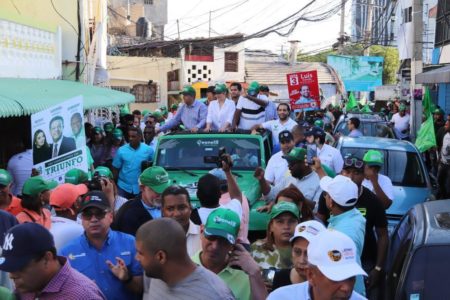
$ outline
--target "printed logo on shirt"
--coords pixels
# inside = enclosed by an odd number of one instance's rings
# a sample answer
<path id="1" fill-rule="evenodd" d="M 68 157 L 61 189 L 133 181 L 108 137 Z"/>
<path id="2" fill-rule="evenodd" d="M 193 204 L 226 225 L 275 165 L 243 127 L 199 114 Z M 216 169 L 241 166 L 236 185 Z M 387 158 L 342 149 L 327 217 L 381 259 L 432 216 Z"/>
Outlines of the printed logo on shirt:
<path id="1" fill-rule="evenodd" d="M 342 256 L 341 252 L 338 250 L 330 250 L 332 251 L 328 251 L 328 255 L 330 259 L 334 262 L 337 262 L 341 260 Z"/>
<path id="2" fill-rule="evenodd" d="M 367 212 L 367 208 L 361 207 L 362 208 L 358 208 L 358 209 L 363 216 L 365 217 Z"/>
<path id="3" fill-rule="evenodd" d="M 123 251 L 125 252 L 121 252 L 120 255 L 124 256 L 127 255 L 131 255 L 131 252 L 129 251 Z"/>
<path id="4" fill-rule="evenodd" d="M 67 257 L 71 260 L 75 260 L 76 258 L 85 257 L 86 257 L 86 253 L 74 254 L 70 253 Z"/>

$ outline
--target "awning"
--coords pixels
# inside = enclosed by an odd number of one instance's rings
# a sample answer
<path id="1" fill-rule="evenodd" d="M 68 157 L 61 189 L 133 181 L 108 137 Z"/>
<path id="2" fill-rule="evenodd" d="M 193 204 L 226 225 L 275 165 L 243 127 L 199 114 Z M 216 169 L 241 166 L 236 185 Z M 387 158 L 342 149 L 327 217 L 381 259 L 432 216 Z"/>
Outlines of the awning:
<path id="1" fill-rule="evenodd" d="M 450 65 L 446 65 L 426 72 L 420 73 L 416 75 L 416 83 L 425 84 L 447 83 L 450 83 Z"/>
<path id="2" fill-rule="evenodd" d="M 134 101 L 134 95 L 106 88 L 103 88 L 72 81 L 60 80 L 18 79 L 20 78 L 0 78 L 0 117 L 15 117 L 27 115 L 37 112 L 79 95 L 83 96 L 85 109 L 90 109 L 104 107 L 109 107 L 117 105 L 129 103 Z"/>

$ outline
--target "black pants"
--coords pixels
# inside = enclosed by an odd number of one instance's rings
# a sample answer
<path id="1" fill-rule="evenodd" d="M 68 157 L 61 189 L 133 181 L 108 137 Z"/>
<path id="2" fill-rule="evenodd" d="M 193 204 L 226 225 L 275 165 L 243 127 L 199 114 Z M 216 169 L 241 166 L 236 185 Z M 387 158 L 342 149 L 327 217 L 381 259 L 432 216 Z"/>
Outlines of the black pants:
<path id="1" fill-rule="evenodd" d="M 438 199 L 449 199 L 450 197 L 450 165 L 446 164 L 440 163 L 438 168 L 437 181 L 438 179 L 439 192 Z"/>

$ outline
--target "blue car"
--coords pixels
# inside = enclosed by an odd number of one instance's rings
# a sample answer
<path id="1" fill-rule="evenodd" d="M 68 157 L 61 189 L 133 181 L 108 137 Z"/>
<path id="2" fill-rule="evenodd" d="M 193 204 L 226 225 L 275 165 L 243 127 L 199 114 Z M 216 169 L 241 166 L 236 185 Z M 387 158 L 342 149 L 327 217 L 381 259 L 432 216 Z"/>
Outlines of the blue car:
<path id="1" fill-rule="evenodd" d="M 336 146 L 343 156 L 350 153 L 361 159 L 368 150 L 373 149 L 380 151 L 384 154 L 385 161 L 380 172 L 390 178 L 394 187 L 394 197 L 392 205 L 388 208 L 386 212 L 388 219 L 388 229 L 390 234 L 403 215 L 416 204 L 431 200 L 434 200 L 430 178 L 420 153 L 412 143 L 405 141 L 386 138 L 368 137 L 350 138 L 352 137 L 341 137 Z"/>

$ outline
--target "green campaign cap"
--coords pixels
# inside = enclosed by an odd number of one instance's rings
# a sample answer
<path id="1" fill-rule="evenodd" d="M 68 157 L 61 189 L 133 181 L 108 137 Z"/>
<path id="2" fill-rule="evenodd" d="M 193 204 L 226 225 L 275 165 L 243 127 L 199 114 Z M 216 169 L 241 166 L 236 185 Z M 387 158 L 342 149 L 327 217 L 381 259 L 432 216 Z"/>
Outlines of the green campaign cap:
<path id="1" fill-rule="evenodd" d="M 437 114 L 442 115 L 444 114 L 444 111 L 442 109 L 436 108 L 433 113 L 433 114 Z"/>
<path id="2" fill-rule="evenodd" d="M 113 175 L 111 171 L 108 167 L 102 166 L 98 166 L 94 171 L 94 175 L 97 174 L 102 177 L 106 177 L 112 179 L 113 179 Z"/>
<path id="3" fill-rule="evenodd" d="M 104 131 L 107 133 L 109 133 L 113 131 L 114 129 L 114 124 L 110 122 L 106 122 L 103 126 Z"/>
<path id="4" fill-rule="evenodd" d="M 55 181 L 47 181 L 43 178 L 40 176 L 33 176 L 35 177 L 31 177 L 25 181 L 24 186 L 23 184 L 22 194 L 32 196 L 34 197 L 38 195 L 42 192 L 56 188 L 56 186 L 59 184 Z"/>
<path id="5" fill-rule="evenodd" d="M 401 111 L 405 111 L 406 109 L 406 105 L 402 103 L 402 104 L 399 105 L 399 110 Z"/>
<path id="6" fill-rule="evenodd" d="M 281 201 L 274 205 L 270 213 L 270 218 L 273 219 L 283 213 L 288 212 L 292 213 L 296 218 L 299 218 L 299 213 L 300 215 L 298 208 L 294 203 L 283 201 Z"/>
<path id="7" fill-rule="evenodd" d="M 181 92 L 180 93 L 180 94 L 187 95 L 195 96 L 196 93 L 194 88 L 192 86 L 188 85 L 187 85 L 185 86 L 184 86 Z"/>
<path id="8" fill-rule="evenodd" d="M 162 117 L 162 115 L 160 111 L 156 111 L 151 114 L 154 118 L 158 119 Z"/>
<path id="9" fill-rule="evenodd" d="M 139 178 L 140 183 L 152 189 L 157 193 L 161 194 L 166 188 L 170 186 L 171 182 L 170 182 L 168 174 L 164 168 L 156 166 L 147 168 L 143 171 Z"/>
<path id="10" fill-rule="evenodd" d="M 178 104 L 172 104 L 171 107 L 171 109 L 176 109 L 174 110 L 178 109 Z"/>
<path id="11" fill-rule="evenodd" d="M 65 183 L 69 183 L 77 185 L 82 183 L 88 181 L 88 174 L 80 169 L 74 168 L 65 173 Z"/>
<path id="12" fill-rule="evenodd" d="M 125 105 L 125 106 L 121 108 L 119 114 L 120 116 L 124 116 L 130 114 L 130 113 L 129 109 L 127 105 Z"/>
<path id="13" fill-rule="evenodd" d="M 4 169 L 0 169 L 0 184 L 1 186 L 5 186 L 9 185 L 12 181 L 12 177 L 8 171 Z"/>
<path id="14" fill-rule="evenodd" d="M 223 238 L 227 240 L 231 244 L 235 244 L 237 236 L 239 231 L 240 225 L 240 221 L 239 217 L 237 213 L 229 209 L 223 208 L 217 208 L 210 213 L 207 219 L 204 230 L 204 235 L 208 237 L 209 236 L 218 236 Z"/>
<path id="15" fill-rule="evenodd" d="M 314 122 L 314 126 L 320 127 L 322 128 L 324 127 L 324 123 L 323 120 L 319 120 L 321 119 L 317 120 Z"/>
<path id="16" fill-rule="evenodd" d="M 93 131 L 96 133 L 102 133 L 103 131 L 104 130 L 100 127 L 97 126 L 93 128 Z"/>
<path id="17" fill-rule="evenodd" d="M 112 135 L 114 139 L 121 140 L 123 138 L 123 134 L 121 130 L 117 128 L 112 131 Z"/>
<path id="18" fill-rule="evenodd" d="M 161 112 L 166 111 L 167 111 L 167 107 L 166 106 L 162 106 L 159 108 Z"/>
<path id="19" fill-rule="evenodd" d="M 384 158 L 382 153 L 380 151 L 374 150 L 371 150 L 367 151 L 363 158 L 364 163 L 365 163 L 370 166 L 382 166 L 384 162 Z"/>
<path id="20" fill-rule="evenodd" d="M 144 109 L 142 112 L 143 117 L 144 116 L 147 115 L 150 111 L 148 109 Z"/>
<path id="21" fill-rule="evenodd" d="M 226 94 L 228 90 L 225 84 L 216 84 L 214 90 L 215 93 L 218 94 L 222 93 Z"/>
<path id="22" fill-rule="evenodd" d="M 306 156 L 306 150 L 302 148 L 294 148 L 287 154 L 289 155 L 283 155 L 282 157 L 288 161 L 304 161 Z"/>
<path id="23" fill-rule="evenodd" d="M 255 94 L 259 92 L 260 86 L 258 82 L 256 81 L 254 81 L 250 83 L 247 90 L 248 94 Z"/>

